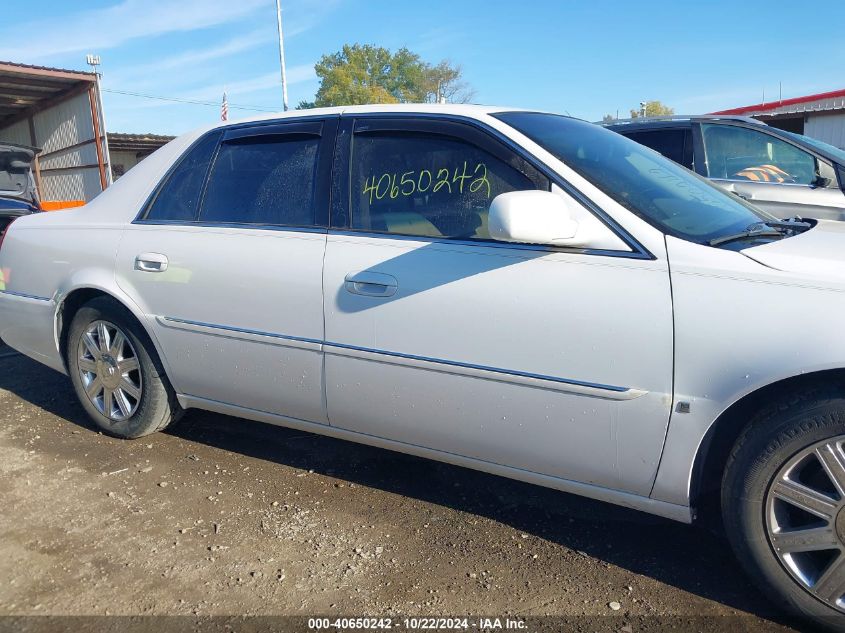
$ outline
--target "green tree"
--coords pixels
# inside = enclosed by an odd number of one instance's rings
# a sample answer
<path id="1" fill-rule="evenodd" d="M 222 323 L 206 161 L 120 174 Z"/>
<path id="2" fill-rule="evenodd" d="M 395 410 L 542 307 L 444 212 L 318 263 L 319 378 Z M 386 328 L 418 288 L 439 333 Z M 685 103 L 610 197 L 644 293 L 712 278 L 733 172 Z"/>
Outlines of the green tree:
<path id="1" fill-rule="evenodd" d="M 654 101 L 647 101 L 645 105 L 645 116 L 668 116 L 674 114 L 674 109 L 663 104 L 662 102 L 656 100 Z M 642 116 L 642 112 L 641 109 L 630 109 L 631 118 L 638 118 Z"/>
<path id="2" fill-rule="evenodd" d="M 463 72 L 460 65 L 453 65 L 447 60 L 443 60 L 439 64 L 427 68 L 427 100 L 436 103 L 443 101 L 454 103 L 469 103 L 475 97 L 475 92 L 463 78 Z"/>
<path id="3" fill-rule="evenodd" d="M 465 102 L 471 98 L 472 92 L 462 78 L 461 68 L 444 61 L 435 66 L 428 64 L 417 55 L 404 47 L 393 53 L 387 49 L 370 45 L 353 44 L 343 46 L 342 50 L 332 54 L 324 55 L 315 66 L 315 71 L 321 82 L 313 102 L 301 101 L 297 107 L 301 109 L 316 107 L 381 103 L 431 102 L 443 98 L 449 101 Z"/>

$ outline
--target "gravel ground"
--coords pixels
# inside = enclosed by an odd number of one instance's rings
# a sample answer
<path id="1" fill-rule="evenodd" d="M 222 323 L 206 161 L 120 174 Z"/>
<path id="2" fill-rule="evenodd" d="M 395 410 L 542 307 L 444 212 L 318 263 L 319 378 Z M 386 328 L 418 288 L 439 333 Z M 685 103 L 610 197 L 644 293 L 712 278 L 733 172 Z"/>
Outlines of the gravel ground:
<path id="1" fill-rule="evenodd" d="M 193 410 L 169 432 L 127 442 L 97 433 L 88 422 L 65 377 L 0 346 L 0 616 L 21 615 L 394 615 L 602 616 L 625 632 L 661 617 L 738 616 L 743 630 L 794 630 L 749 583 L 722 540 L 698 529 L 617 507 L 468 470 L 310 434 Z"/>

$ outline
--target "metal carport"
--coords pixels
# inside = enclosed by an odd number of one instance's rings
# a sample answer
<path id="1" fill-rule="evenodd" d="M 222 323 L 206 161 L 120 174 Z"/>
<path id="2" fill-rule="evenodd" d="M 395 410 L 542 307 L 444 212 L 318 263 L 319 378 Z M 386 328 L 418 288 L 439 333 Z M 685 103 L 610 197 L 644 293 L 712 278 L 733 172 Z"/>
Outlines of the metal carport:
<path id="1" fill-rule="evenodd" d="M 40 197 L 45 209 L 54 209 L 81 204 L 90 200 L 107 187 L 110 181 L 105 132 L 102 120 L 96 75 L 91 73 L 0 61 L 0 141 L 33 146 L 42 149 L 35 164 L 35 175 Z"/>

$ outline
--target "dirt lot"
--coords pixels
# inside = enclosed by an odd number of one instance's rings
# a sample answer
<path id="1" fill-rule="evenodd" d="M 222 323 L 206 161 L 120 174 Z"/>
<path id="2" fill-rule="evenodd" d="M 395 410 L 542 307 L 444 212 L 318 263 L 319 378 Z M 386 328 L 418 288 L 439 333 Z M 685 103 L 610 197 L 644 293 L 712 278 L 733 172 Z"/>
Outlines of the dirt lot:
<path id="1" fill-rule="evenodd" d="M 195 411 L 169 432 L 134 441 L 122 441 L 99 434 L 90 426 L 65 377 L 0 347 L 0 615 L 192 614 L 493 615 L 606 616 L 628 631 L 656 616 L 741 616 L 743 630 L 791 630 L 767 601 L 748 583 L 723 541 L 702 531 L 632 511 L 459 468 L 286 429 Z"/>

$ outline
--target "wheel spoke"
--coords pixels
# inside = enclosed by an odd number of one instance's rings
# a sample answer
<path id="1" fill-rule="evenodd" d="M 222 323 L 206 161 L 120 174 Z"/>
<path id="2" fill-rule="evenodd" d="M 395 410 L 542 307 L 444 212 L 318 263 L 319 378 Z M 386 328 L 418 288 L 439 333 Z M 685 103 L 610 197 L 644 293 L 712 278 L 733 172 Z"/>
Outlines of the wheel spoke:
<path id="1" fill-rule="evenodd" d="M 782 479 L 773 485 L 772 493 L 775 497 L 801 509 L 824 519 L 830 521 L 836 512 L 837 504 L 834 500 L 817 491 L 787 479 Z"/>
<path id="2" fill-rule="evenodd" d="M 833 528 L 829 526 L 804 529 L 797 529 L 771 534 L 771 540 L 773 545 L 779 552 L 784 553 L 831 550 L 838 550 L 840 546 L 837 536 Z"/>
<path id="3" fill-rule="evenodd" d="M 120 330 L 116 330 L 114 336 L 110 341 L 109 348 L 109 353 L 113 358 L 118 359 L 122 355 L 125 340 L 124 336 Z"/>
<path id="4" fill-rule="evenodd" d="M 89 359 L 84 358 L 80 358 L 78 362 L 79 369 L 85 372 L 96 373 L 97 369 L 97 366 L 95 362 Z"/>
<path id="5" fill-rule="evenodd" d="M 139 364 L 137 358 L 127 358 L 119 361 L 118 366 L 120 373 L 125 376 L 127 374 L 132 371 L 139 369 Z"/>
<path id="6" fill-rule="evenodd" d="M 97 343 L 90 332 L 86 332 L 83 336 L 83 341 L 89 354 L 96 360 L 99 360 L 101 357 L 101 352 L 99 348 Z"/>
<path id="7" fill-rule="evenodd" d="M 830 442 L 815 449 L 815 453 L 838 492 L 841 499 L 845 498 L 845 458 L 837 442 Z"/>
<path id="8" fill-rule="evenodd" d="M 827 567 L 812 587 L 813 592 L 823 599 L 834 603 L 845 595 L 845 554 L 840 554 Z"/>
<path id="9" fill-rule="evenodd" d="M 120 382 L 118 389 L 127 394 L 136 400 L 140 399 L 141 392 L 139 388 L 130 382 L 127 378 L 123 377 Z"/>
<path id="10" fill-rule="evenodd" d="M 122 388 L 118 388 L 114 393 L 114 398 L 117 404 L 123 418 L 130 416 L 132 408 Z"/>
<path id="11" fill-rule="evenodd" d="M 110 345 L 110 339 L 107 328 L 105 323 L 99 322 L 97 325 L 97 331 L 98 335 L 100 352 L 103 353 L 108 353 Z"/>
<path id="12" fill-rule="evenodd" d="M 99 396 L 100 392 L 103 388 L 100 382 L 99 378 L 96 377 L 90 381 L 86 387 L 86 392 L 89 398 L 93 401 Z"/>
<path id="13" fill-rule="evenodd" d="M 104 414 L 108 417 L 112 417 L 112 407 L 113 391 L 104 387 L 103 392 L 103 406 Z"/>

